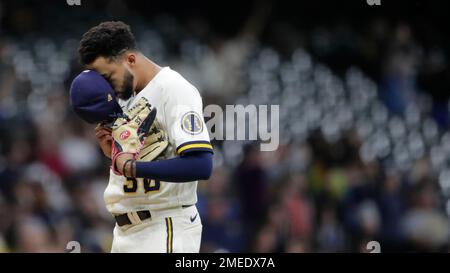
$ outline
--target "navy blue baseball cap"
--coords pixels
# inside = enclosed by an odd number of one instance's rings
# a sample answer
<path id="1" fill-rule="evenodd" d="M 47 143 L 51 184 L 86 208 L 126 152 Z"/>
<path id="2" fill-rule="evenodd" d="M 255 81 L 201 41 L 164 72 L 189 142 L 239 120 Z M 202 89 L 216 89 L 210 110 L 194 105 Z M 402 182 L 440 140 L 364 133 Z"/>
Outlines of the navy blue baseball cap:
<path id="1" fill-rule="evenodd" d="M 72 82 L 70 89 L 70 104 L 75 113 L 82 119 L 87 122 L 90 123 L 111 122 L 118 115 L 122 113 L 122 109 L 118 103 L 116 97 L 115 92 L 109 83 L 98 73 L 92 70 L 85 70 L 78 75 Z"/>

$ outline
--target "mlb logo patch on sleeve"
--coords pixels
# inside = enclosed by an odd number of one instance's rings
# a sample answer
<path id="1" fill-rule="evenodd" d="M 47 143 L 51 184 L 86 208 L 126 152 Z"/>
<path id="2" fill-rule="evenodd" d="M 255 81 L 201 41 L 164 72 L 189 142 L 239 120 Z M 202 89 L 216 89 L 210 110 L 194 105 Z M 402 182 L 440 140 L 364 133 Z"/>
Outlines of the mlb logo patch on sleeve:
<path id="1" fill-rule="evenodd" d="M 203 123 L 199 114 L 195 112 L 191 111 L 183 115 L 181 121 L 181 126 L 183 130 L 184 131 L 189 134 L 195 135 L 201 133 L 203 130 Z"/>

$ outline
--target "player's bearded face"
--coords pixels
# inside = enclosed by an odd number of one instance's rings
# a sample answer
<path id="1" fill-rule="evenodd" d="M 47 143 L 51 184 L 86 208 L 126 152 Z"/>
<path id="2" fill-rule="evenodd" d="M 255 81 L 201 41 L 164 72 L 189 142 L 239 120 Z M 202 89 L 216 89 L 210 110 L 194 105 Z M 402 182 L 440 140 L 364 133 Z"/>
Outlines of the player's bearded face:
<path id="1" fill-rule="evenodd" d="M 117 96 L 121 99 L 126 100 L 130 98 L 133 94 L 134 90 L 133 86 L 133 82 L 134 78 L 132 74 L 126 69 L 123 78 L 122 83 L 122 87 L 118 90 L 116 90 L 117 94 Z"/>

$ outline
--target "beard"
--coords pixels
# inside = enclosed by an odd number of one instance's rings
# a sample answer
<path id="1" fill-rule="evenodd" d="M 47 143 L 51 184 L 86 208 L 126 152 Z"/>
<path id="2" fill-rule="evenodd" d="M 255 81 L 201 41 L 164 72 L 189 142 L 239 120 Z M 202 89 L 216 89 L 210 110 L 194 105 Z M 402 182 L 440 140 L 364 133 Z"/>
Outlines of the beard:
<path id="1" fill-rule="evenodd" d="M 133 81 L 134 77 L 133 76 L 130 72 L 126 71 L 124 77 L 123 81 L 123 85 L 121 89 L 117 91 L 117 97 L 123 100 L 127 100 L 132 96 L 134 91 L 133 88 Z"/>

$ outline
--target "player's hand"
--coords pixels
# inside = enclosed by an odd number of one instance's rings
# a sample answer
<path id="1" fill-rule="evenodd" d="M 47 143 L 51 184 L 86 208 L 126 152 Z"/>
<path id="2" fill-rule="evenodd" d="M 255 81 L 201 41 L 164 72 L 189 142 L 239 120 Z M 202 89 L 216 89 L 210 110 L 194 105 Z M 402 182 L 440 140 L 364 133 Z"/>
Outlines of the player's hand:
<path id="1" fill-rule="evenodd" d="M 104 124 L 100 123 L 95 127 L 95 135 L 97 139 L 97 141 L 103 153 L 106 157 L 111 158 L 111 154 L 112 148 L 111 150 L 112 142 L 112 132 L 111 128 L 104 126 Z"/>

